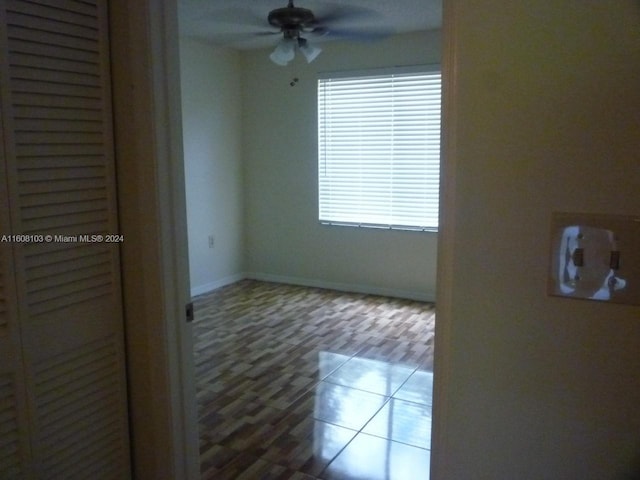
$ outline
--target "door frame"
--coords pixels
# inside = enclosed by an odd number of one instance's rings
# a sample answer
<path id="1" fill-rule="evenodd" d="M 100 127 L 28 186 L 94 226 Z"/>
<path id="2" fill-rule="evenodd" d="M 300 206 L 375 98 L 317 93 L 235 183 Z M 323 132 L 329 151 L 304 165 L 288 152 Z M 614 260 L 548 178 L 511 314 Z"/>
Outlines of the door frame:
<path id="1" fill-rule="evenodd" d="M 459 115 L 457 115 L 457 31 L 457 8 L 458 0 L 443 0 L 442 35 L 442 99 L 441 132 L 440 191 L 437 271 L 436 284 L 436 318 L 434 340 L 434 382 L 432 416 L 432 429 L 430 478 L 433 480 L 446 479 L 448 474 L 445 470 L 447 451 L 449 443 L 446 428 L 449 391 L 448 387 L 451 374 L 451 352 L 452 324 L 454 300 L 454 281 L 456 218 L 455 214 L 457 158 L 457 135 Z"/>
<path id="2" fill-rule="evenodd" d="M 125 241 L 122 245 L 123 282 L 134 478 L 199 479 L 199 459 L 191 328 L 184 320 L 184 306 L 190 297 L 187 254 L 185 189 L 182 146 L 177 13 L 177 0 L 110 0 L 112 40 L 112 59 L 119 214 Z M 446 425 L 447 386 L 450 375 L 451 320 L 453 316 L 453 278 L 455 230 L 456 144 L 457 123 L 455 93 L 457 81 L 456 60 L 457 45 L 456 0 L 443 0 L 443 94 L 440 217 L 436 303 L 438 317 L 435 340 L 434 390 L 431 479 L 443 478 L 447 446 Z"/>
<path id="3" fill-rule="evenodd" d="M 190 298 L 187 250 L 185 186 L 182 149 L 177 12 L 176 0 L 111 0 L 109 5 L 117 180 L 120 226 L 124 239 L 121 248 L 132 458 L 134 478 L 177 479 L 199 479 L 199 458 L 192 336 L 192 326 L 186 322 L 185 307 Z"/>

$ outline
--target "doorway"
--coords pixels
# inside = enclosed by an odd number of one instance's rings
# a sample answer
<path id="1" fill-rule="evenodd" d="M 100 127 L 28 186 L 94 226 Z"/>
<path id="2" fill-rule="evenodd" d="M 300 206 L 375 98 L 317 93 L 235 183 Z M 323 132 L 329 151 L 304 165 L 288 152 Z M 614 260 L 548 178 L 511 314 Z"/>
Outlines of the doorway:
<path id="1" fill-rule="evenodd" d="M 223 257 L 218 265 L 223 274 L 217 277 L 207 278 L 203 275 L 198 281 L 192 283 L 192 293 L 200 294 L 236 281 L 246 276 L 256 279 L 289 283 L 308 281 L 311 276 L 305 273 L 290 274 L 290 271 L 307 272 L 303 269 L 313 263 L 322 264 L 321 256 L 304 260 L 297 260 L 282 254 L 275 254 L 279 261 L 294 267 L 288 272 L 281 270 L 277 274 L 269 273 L 273 264 L 267 263 L 269 256 L 267 250 L 274 252 L 273 246 L 286 241 L 280 232 L 285 231 L 303 238 L 315 237 L 315 230 L 309 230 L 305 232 L 305 228 L 285 226 L 281 223 L 283 215 L 274 216 L 261 210 L 263 208 L 272 211 L 282 212 L 292 193 L 300 199 L 303 192 L 316 190 L 314 170 L 316 160 L 313 155 L 295 154 L 297 163 L 291 170 L 280 164 L 286 152 L 272 140 L 285 136 L 300 124 L 299 117 L 281 115 L 269 116 L 275 106 L 292 105 L 304 105 L 305 109 L 314 109 L 313 99 L 314 77 L 301 65 L 293 64 L 291 70 L 270 69 L 268 75 L 261 74 L 260 70 L 271 67 L 264 52 L 243 54 L 249 61 L 240 62 L 234 54 L 227 51 L 218 51 L 203 45 L 193 45 L 194 41 L 188 40 L 190 52 L 186 54 L 202 59 L 215 57 L 218 67 L 215 73 L 194 75 L 195 81 L 186 88 L 193 93 L 198 81 L 211 87 L 213 77 L 224 83 L 230 93 L 218 102 L 218 108 L 223 107 L 213 117 L 219 122 L 220 142 L 231 139 L 229 143 L 242 142 L 244 137 L 228 130 L 230 126 L 241 121 L 245 111 L 242 105 L 239 110 L 233 104 L 243 88 L 241 62 L 245 68 L 250 64 L 249 77 L 256 79 L 256 83 L 274 85 L 275 94 L 266 96 L 256 88 L 248 92 L 248 96 L 257 110 L 264 112 L 262 124 L 270 123 L 275 124 L 271 134 L 258 133 L 255 144 L 232 146 L 227 145 L 225 152 L 220 152 L 227 157 L 241 159 L 247 148 L 252 159 L 250 165 L 245 165 L 244 170 L 237 171 L 233 162 L 225 163 L 220 167 L 232 177 L 226 177 L 218 189 L 209 188 L 208 195 L 221 209 L 233 205 L 224 200 L 214 200 L 214 190 L 224 191 L 227 199 L 238 196 L 237 179 L 244 176 L 244 180 L 264 188 L 259 193 L 246 200 L 251 204 L 251 213 L 239 214 L 257 220 L 255 230 L 260 230 L 259 239 L 250 241 L 245 245 L 244 250 L 251 259 L 251 271 L 247 272 L 236 250 L 238 243 L 227 243 L 225 235 L 233 231 L 234 226 L 219 226 L 212 223 L 205 225 L 206 219 L 196 223 L 200 231 L 193 235 L 194 248 L 204 253 L 202 258 Z M 432 249 L 432 255 L 427 254 L 422 250 L 406 258 L 432 258 L 432 263 L 428 266 L 417 266 L 410 261 L 396 283 L 407 282 L 407 272 L 431 270 L 435 279 L 436 262 L 435 257 L 437 235 L 433 234 L 428 240 Z M 316 223 L 313 200 L 298 202 L 293 216 L 306 222 Z M 294 140 L 298 152 L 313 152 L 315 148 L 313 144 L 315 134 L 311 128 Z M 328 242 L 320 242 L 319 247 L 310 250 L 317 252 L 324 250 L 342 252 L 345 257 L 359 255 L 358 246 L 350 249 L 327 247 Z M 362 231 L 353 230 L 347 233 L 352 245 L 363 245 L 371 242 Z M 207 187 L 205 180 L 209 180 L 207 174 L 196 177 L 194 185 L 188 183 L 187 194 L 194 193 L 199 184 L 203 184 Z M 369 248 L 373 251 L 388 251 L 387 239 L 377 240 L 374 247 Z M 192 271 L 197 267 L 199 276 L 206 268 L 207 262 L 191 260 Z M 191 130 L 186 120 L 183 125 L 185 138 L 196 134 L 195 130 Z M 265 150 L 274 150 L 273 161 L 265 162 Z M 203 101 L 197 102 L 192 100 L 192 104 L 204 110 L 208 108 Z M 228 261 L 239 257 L 238 266 L 234 270 Z M 440 40 L 432 54 L 440 58 Z M 206 213 L 207 209 L 199 206 L 199 220 Z M 433 299 L 435 295 L 435 280 L 428 297 Z M 201 133 L 197 135 L 206 142 L 215 142 Z M 354 61 L 342 56 L 343 66 Z M 226 211 L 226 215 L 237 218 L 238 213 Z M 415 293 L 419 289 L 410 287 L 403 290 Z M 292 70 L 298 80 L 291 86 L 292 76 Z M 289 251 L 300 252 L 300 247 L 292 246 Z M 287 185 L 285 190 L 279 179 L 284 179 Z M 318 286 L 332 287 L 328 282 Z M 397 291 L 391 292 L 390 286 L 385 293 L 397 293 Z M 185 88 L 185 75 L 183 75 L 183 88 Z M 415 40 L 403 43 L 416 44 Z M 407 62 L 417 62 L 405 57 Z M 413 243 L 411 248 L 423 248 L 417 246 Z M 265 221 L 266 217 L 276 221 Z M 273 122 L 276 116 L 280 122 Z M 357 281 L 348 286 L 358 285 Z M 268 205 L 277 205 L 276 209 Z M 339 57 L 342 52 L 335 52 Z M 200 118 L 199 125 L 204 125 Z M 240 235 L 247 236 L 247 231 Z M 209 137 L 217 135 L 209 133 Z M 187 183 L 189 174 L 187 169 Z M 225 232 L 222 237 L 220 231 Z M 391 234 L 397 236 L 403 234 Z"/>

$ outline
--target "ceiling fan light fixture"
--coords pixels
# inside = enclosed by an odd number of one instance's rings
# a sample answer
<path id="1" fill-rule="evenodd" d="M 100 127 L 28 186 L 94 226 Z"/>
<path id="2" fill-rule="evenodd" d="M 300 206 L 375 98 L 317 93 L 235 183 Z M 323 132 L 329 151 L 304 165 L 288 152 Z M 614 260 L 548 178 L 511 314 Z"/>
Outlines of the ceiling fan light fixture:
<path id="1" fill-rule="evenodd" d="M 303 38 L 299 38 L 298 41 L 299 48 L 305 57 L 308 63 L 310 63 L 317 58 L 317 57 L 322 51 L 322 49 L 316 46 L 310 44 L 307 40 Z"/>
<path id="2" fill-rule="evenodd" d="M 290 38 L 283 38 L 278 44 L 273 52 L 269 56 L 272 61 L 277 64 L 281 66 L 286 66 L 294 57 L 295 41 Z"/>

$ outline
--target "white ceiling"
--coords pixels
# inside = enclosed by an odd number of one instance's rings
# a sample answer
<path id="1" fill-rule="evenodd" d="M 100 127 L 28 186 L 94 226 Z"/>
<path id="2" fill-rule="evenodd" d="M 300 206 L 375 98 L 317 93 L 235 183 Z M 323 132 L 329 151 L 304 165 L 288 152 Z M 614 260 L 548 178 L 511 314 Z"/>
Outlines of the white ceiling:
<path id="1" fill-rule="evenodd" d="M 198 38 L 209 43 L 240 49 L 265 48 L 275 44 L 281 35 L 254 35 L 257 33 L 278 32 L 266 22 L 269 11 L 287 6 L 287 0 L 178 0 L 180 35 Z M 294 6 L 311 9 L 318 19 L 328 14 L 336 14 L 336 19 L 328 26 L 337 31 L 346 31 L 367 35 L 402 33 L 440 28 L 442 13 L 442 0 L 296 0 Z M 324 37 L 313 37 L 314 42 L 330 41 L 332 36 L 328 35 Z M 349 12 L 355 14 L 344 17 L 340 14 Z"/>

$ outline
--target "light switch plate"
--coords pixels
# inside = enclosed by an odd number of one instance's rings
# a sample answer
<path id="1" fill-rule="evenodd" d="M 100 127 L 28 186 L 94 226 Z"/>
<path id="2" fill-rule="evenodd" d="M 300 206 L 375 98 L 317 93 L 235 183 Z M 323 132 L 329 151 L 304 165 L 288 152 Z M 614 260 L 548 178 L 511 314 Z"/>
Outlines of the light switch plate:
<path id="1" fill-rule="evenodd" d="M 572 298 L 577 298 L 608 302 L 640 305 L 640 217 L 632 216 L 558 212 L 552 214 L 548 291 L 550 295 Z"/>

